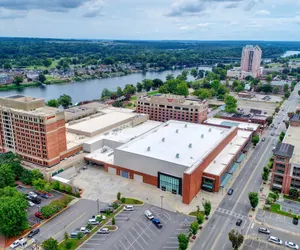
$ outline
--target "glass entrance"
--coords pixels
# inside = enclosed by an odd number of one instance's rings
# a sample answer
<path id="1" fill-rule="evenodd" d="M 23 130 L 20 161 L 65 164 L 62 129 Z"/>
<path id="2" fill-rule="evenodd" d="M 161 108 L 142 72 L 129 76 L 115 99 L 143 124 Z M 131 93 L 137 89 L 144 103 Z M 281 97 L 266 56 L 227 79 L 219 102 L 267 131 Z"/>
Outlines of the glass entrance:
<path id="1" fill-rule="evenodd" d="M 169 175 L 161 173 L 158 173 L 158 186 L 161 190 L 166 191 L 168 191 L 174 194 L 182 194 L 181 187 L 182 183 L 181 178 L 176 177 Z"/>

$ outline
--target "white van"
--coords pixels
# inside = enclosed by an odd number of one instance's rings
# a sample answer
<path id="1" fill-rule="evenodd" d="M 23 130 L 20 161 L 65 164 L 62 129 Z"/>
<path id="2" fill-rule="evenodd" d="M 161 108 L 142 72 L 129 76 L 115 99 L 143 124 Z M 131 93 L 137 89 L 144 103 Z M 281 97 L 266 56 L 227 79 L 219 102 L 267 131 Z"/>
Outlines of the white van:
<path id="1" fill-rule="evenodd" d="M 88 223 L 92 225 L 98 225 L 99 223 L 99 221 L 97 219 L 93 218 L 94 219 L 89 219 Z"/>
<path id="2" fill-rule="evenodd" d="M 152 220 L 154 217 L 152 213 L 148 210 L 147 209 L 144 213 L 145 216 L 150 220 Z"/>

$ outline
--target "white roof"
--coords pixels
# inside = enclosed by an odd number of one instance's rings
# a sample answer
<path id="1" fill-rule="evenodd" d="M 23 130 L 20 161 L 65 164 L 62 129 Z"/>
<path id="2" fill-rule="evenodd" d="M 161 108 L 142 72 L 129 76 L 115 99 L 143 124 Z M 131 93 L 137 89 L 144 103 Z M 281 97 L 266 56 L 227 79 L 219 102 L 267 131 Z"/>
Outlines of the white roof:
<path id="1" fill-rule="evenodd" d="M 234 129 L 224 128 L 192 123 L 171 120 L 169 121 L 131 141 L 119 147 L 118 150 L 120 150 L 133 153 L 177 164 L 187 167 L 192 167 L 195 163 L 200 164 L 202 160 L 208 154 Z M 179 153 L 178 157 L 175 156 Z"/>
<path id="2" fill-rule="evenodd" d="M 158 126 L 162 123 L 161 122 L 153 121 L 149 120 L 145 122 L 133 127 L 128 125 L 129 126 L 123 125 L 115 129 L 113 129 L 97 136 L 96 136 L 89 140 L 84 143 L 87 144 L 92 144 L 96 142 L 104 139 L 121 142 L 121 143 L 125 143 Z"/>
<path id="3" fill-rule="evenodd" d="M 290 158 L 290 163 L 300 165 L 300 127 L 293 126 L 289 126 L 289 127 L 284 138 L 283 143 L 287 143 L 292 145 L 294 146 L 294 150 L 291 160 Z"/>
<path id="4" fill-rule="evenodd" d="M 238 152 L 240 151 L 242 146 L 244 145 L 251 135 L 252 131 L 246 131 L 238 130 L 238 134 L 233 139 L 219 154 L 208 166 L 204 171 L 204 173 L 220 176 L 224 170 L 233 159 Z"/>
<path id="5" fill-rule="evenodd" d="M 117 123 L 121 122 L 137 115 L 133 113 L 123 112 L 114 111 L 116 112 L 112 112 L 89 119 L 83 121 L 72 125 L 69 125 L 67 128 L 69 129 L 86 132 L 87 133 L 93 133 L 97 131 L 105 128 Z"/>
<path id="6" fill-rule="evenodd" d="M 224 119 L 216 118 L 208 118 L 204 123 L 216 125 L 228 126 L 229 127 L 236 126 L 240 129 L 244 129 L 249 130 L 256 131 L 260 125 L 258 124 L 243 122 L 237 121 L 233 121 Z"/>
<path id="7" fill-rule="evenodd" d="M 98 161 L 113 164 L 114 162 L 114 150 L 112 148 L 105 146 L 85 156 L 85 158 L 92 159 L 94 159 Z"/>

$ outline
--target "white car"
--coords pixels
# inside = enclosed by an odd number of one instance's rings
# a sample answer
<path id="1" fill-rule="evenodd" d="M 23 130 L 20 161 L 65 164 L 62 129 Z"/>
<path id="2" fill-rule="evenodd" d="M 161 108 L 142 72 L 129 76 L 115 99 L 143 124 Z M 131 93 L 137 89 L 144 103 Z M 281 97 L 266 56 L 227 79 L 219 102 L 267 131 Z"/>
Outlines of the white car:
<path id="1" fill-rule="evenodd" d="M 282 245 L 282 241 L 278 238 L 273 236 L 271 236 L 268 238 L 268 242 L 269 241 L 276 244 L 281 245 Z"/>
<path id="2" fill-rule="evenodd" d="M 97 234 L 109 234 L 109 229 L 107 228 L 102 228 L 98 230 Z"/>
<path id="3" fill-rule="evenodd" d="M 99 223 L 100 222 L 96 219 L 89 219 L 88 222 L 89 224 L 94 225 L 98 225 Z"/>
<path id="4" fill-rule="evenodd" d="M 127 205 L 124 207 L 124 211 L 134 211 L 134 206 L 130 205 Z"/>
<path id="5" fill-rule="evenodd" d="M 13 242 L 10 246 L 10 248 L 14 249 L 18 247 L 20 244 L 19 240 L 17 240 Z"/>
<path id="6" fill-rule="evenodd" d="M 292 242 L 286 241 L 285 244 L 286 247 L 293 249 L 299 249 L 299 246 L 296 244 Z"/>
<path id="7" fill-rule="evenodd" d="M 28 204 L 30 207 L 34 207 L 35 205 L 36 204 L 30 201 L 28 201 Z"/>
<path id="8" fill-rule="evenodd" d="M 29 192 L 28 195 L 35 198 L 39 196 L 34 192 Z"/>

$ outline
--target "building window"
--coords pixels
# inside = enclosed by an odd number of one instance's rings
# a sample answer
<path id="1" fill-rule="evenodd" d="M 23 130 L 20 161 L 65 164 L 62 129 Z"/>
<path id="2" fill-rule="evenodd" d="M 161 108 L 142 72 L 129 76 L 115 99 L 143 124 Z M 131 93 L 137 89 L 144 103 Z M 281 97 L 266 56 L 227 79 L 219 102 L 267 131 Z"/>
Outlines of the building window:
<path id="1" fill-rule="evenodd" d="M 182 179 L 180 178 L 165 174 L 162 173 L 158 173 L 158 177 L 159 181 L 158 182 L 158 186 L 161 190 L 166 191 L 168 191 L 174 194 L 182 194 Z"/>

